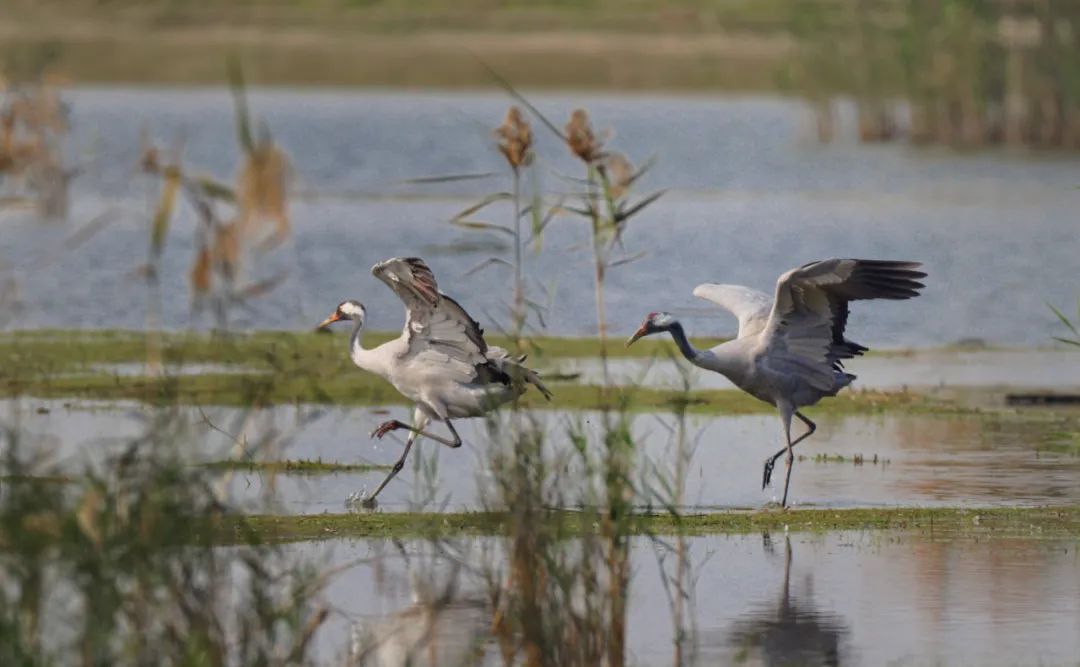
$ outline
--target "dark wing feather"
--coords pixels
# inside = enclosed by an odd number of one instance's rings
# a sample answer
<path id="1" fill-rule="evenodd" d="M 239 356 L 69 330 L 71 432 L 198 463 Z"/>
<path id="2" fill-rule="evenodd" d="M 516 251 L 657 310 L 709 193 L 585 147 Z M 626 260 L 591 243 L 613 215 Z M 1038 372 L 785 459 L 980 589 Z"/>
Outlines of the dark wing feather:
<path id="1" fill-rule="evenodd" d="M 845 330 L 849 313 L 849 301 L 870 299 L 887 299 L 900 300 L 915 297 L 925 285 L 919 281 L 927 275 L 919 269 L 921 264 L 915 262 L 847 259 L 831 259 L 807 264 L 784 274 L 778 281 L 774 306 L 765 330 L 771 352 L 803 369 L 814 368 L 812 382 L 824 388 L 831 386 L 833 372 L 842 369 L 842 361 L 863 354 L 868 348 L 845 338 Z"/>

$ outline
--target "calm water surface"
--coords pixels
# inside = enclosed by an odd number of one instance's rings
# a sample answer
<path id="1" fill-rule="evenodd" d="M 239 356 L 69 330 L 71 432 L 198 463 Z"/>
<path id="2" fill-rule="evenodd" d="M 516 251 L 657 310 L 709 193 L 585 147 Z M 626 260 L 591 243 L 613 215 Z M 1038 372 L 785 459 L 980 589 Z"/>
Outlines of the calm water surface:
<path id="1" fill-rule="evenodd" d="M 1080 456 L 1064 431 L 1076 431 L 1076 414 L 1034 411 L 1023 415 L 934 416 L 916 415 L 817 416 L 818 433 L 795 451 L 801 454 L 793 474 L 792 498 L 797 505 L 839 507 L 906 505 L 1027 505 L 1072 504 L 1080 501 Z M 254 412 L 209 407 L 181 412 L 199 449 L 189 453 L 193 462 L 220 460 L 240 455 L 233 440 L 203 423 L 203 413 L 220 429 L 247 438 L 247 455 L 257 460 L 316 459 L 346 463 L 392 464 L 400 454 L 403 439 L 392 435 L 381 441 L 369 439 L 370 430 L 388 418 L 408 419 L 410 412 L 399 405 L 381 409 L 333 409 L 284 407 Z M 686 446 L 692 449 L 682 506 L 689 512 L 721 508 L 756 508 L 778 499 L 778 488 L 760 489 L 763 459 L 781 447 L 781 425 L 773 414 L 688 418 Z M 479 509 L 492 488 L 490 455 L 499 445 L 491 440 L 482 420 L 461 420 L 456 425 L 466 444 L 456 451 L 423 440 L 414 449 L 408 466 L 379 497 L 385 511 Z M 52 452 L 51 460 L 73 472 L 119 452 L 146 427 L 147 411 L 135 405 L 80 404 L 70 408 L 62 401 L 25 400 L 18 404 L 6 401 L 2 412 L 25 433 L 24 443 Z M 320 475 L 236 473 L 229 484 L 234 501 L 251 510 L 296 513 L 340 512 L 350 508 L 349 497 L 375 488 L 385 471 Z M 677 449 L 670 414 L 634 416 L 632 431 L 640 445 L 638 486 L 670 476 Z M 598 439 L 599 421 L 594 413 L 537 412 L 553 457 L 566 456 L 572 450 L 566 435 L 576 427 Z M 574 502 L 573 484 L 568 482 L 568 502 Z M 651 497 L 643 494 L 638 501 L 647 504 Z"/>
<path id="2" fill-rule="evenodd" d="M 669 189 L 667 196 L 637 219 L 626 237 L 628 253 L 646 251 L 644 260 L 611 273 L 608 313 L 615 333 L 629 333 L 647 311 L 665 309 L 682 315 L 692 333 L 730 334 L 734 322 L 691 297 L 690 290 L 701 281 L 734 282 L 771 290 L 779 273 L 805 261 L 834 255 L 922 259 L 931 275 L 925 297 L 916 302 L 854 307 L 849 328 L 853 339 L 874 346 L 928 346 L 974 337 L 997 343 L 1043 345 L 1056 330 L 1046 302 L 1066 307 L 1075 301 L 1080 263 L 1076 211 L 1080 157 L 996 152 L 965 154 L 841 143 L 823 148 L 805 138 L 806 111 L 796 102 L 777 98 L 538 95 L 534 102 L 560 123 L 577 106 L 588 106 L 598 127 L 617 129 L 609 143 L 639 163 L 654 155 L 659 161 L 642 183 L 643 190 Z M 403 315 L 395 297 L 367 273 L 372 263 L 387 256 L 423 254 L 445 287 L 491 328 L 502 318 L 503 277 L 493 274 L 462 275 L 491 251 L 461 251 L 460 242 L 499 243 L 454 229 L 445 222 L 480 194 L 507 188 L 501 181 L 409 186 L 401 181 L 424 176 L 501 170 L 490 134 L 509 101 L 499 94 L 300 91 L 254 91 L 251 102 L 295 163 L 297 194 L 291 206 L 294 242 L 249 271 L 251 279 L 287 271 L 287 284 L 233 315 L 238 326 L 305 329 L 347 296 L 368 304 L 373 328 L 396 329 Z M 0 278 L 13 284 L 23 307 L 7 321 L 10 327 L 142 327 L 145 320 L 145 287 L 129 273 L 146 258 L 154 187 L 134 175 L 140 126 L 165 139 L 183 134 L 189 165 L 230 180 L 238 167 L 230 99 L 226 90 L 136 90 L 76 89 L 69 96 L 73 111 L 72 159 L 85 169 L 74 184 L 72 223 L 45 226 L 18 212 L 1 214 Z M 584 227 L 574 220 L 556 220 L 541 255 L 528 259 L 531 275 L 555 294 L 548 322 L 552 332 L 580 334 L 594 330 L 589 267 L 579 248 Z M 166 325 L 177 329 L 191 324 L 187 286 L 194 221 L 186 209 L 170 233 L 162 274 Z M 567 188 L 551 171 L 573 172 L 578 168 L 542 130 L 538 130 L 544 186 L 554 193 Z M 74 251 L 57 251 L 78 224 L 109 210 L 115 222 Z"/>
<path id="3" fill-rule="evenodd" d="M 691 664 L 810 665 L 1013 665 L 1017 664 L 1074 665 L 1080 650 L 1080 562 L 1077 539 L 947 537 L 928 534 L 840 532 L 819 535 L 781 534 L 691 537 L 687 543 L 688 562 L 696 583 L 692 588 L 686 653 L 695 657 Z M 451 540 L 437 553 L 429 544 L 339 540 L 287 547 L 298 555 L 330 566 L 365 560 L 339 574 L 327 593 L 336 612 L 320 639 L 325 655 L 351 643 L 363 648 L 383 647 L 384 655 L 413 649 L 423 661 L 430 650 L 442 656 L 456 655 L 469 640 L 484 641 L 485 613 L 482 584 L 452 563 L 465 559 L 474 569 L 500 562 L 496 540 Z M 632 543 L 633 574 L 629 607 L 628 639 L 634 665 L 672 664 L 673 621 L 662 586 L 655 545 L 642 537 Z M 454 579 L 457 599 L 438 620 L 430 644 L 408 630 L 426 597 L 444 590 Z M 497 649 L 488 642 L 486 652 L 489 664 L 497 664 Z"/>

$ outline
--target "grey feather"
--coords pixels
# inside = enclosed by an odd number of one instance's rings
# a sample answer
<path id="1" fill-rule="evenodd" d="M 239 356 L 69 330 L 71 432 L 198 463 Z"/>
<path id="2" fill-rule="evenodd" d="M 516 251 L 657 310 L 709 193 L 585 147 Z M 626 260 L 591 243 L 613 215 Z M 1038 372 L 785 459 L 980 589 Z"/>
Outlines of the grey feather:
<path id="1" fill-rule="evenodd" d="M 372 274 L 389 286 L 403 301 L 407 310 L 403 336 L 408 343 L 397 358 L 400 364 L 414 365 L 425 373 L 434 373 L 462 384 L 502 385 L 519 394 L 524 391 L 524 383 L 534 384 L 547 398 L 551 395 L 534 371 L 511 359 L 505 349 L 487 346 L 481 327 L 458 302 L 440 291 L 433 273 L 421 258 L 393 258 L 376 264 L 372 269 Z"/>

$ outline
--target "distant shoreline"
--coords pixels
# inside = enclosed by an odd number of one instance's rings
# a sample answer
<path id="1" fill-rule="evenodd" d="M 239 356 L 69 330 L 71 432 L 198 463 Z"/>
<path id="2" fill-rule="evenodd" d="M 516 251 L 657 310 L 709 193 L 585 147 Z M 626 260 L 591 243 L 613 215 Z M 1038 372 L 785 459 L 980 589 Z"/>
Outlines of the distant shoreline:
<path id="1" fill-rule="evenodd" d="M 389 14 L 360 10 L 282 13 L 282 7 L 261 13 L 216 12 L 208 6 L 174 7 L 176 13 L 144 11 L 123 3 L 100 6 L 75 1 L 71 10 L 55 2 L 21 3 L 15 0 L 15 7 L 0 17 L 0 67 L 13 81 L 47 71 L 78 84 L 197 85 L 224 83 L 228 59 L 239 56 L 252 85 L 470 89 L 497 87 L 485 64 L 518 86 L 534 89 L 583 89 L 613 91 L 778 91 L 779 71 L 795 44 L 783 30 L 748 30 L 725 25 L 699 26 L 685 20 L 657 28 L 648 12 L 608 14 L 550 7 L 538 12 L 485 12 L 475 8 L 451 15 L 420 11 Z"/>

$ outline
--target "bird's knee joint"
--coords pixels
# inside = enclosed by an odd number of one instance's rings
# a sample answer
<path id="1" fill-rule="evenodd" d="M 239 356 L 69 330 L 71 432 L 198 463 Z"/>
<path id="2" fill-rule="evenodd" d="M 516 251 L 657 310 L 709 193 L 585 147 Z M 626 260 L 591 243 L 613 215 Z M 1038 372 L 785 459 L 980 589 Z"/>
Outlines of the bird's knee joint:
<path id="1" fill-rule="evenodd" d="M 453 441 L 449 445 L 449 446 L 456 449 L 461 447 L 463 443 L 460 439 Z"/>
<path id="2" fill-rule="evenodd" d="M 402 470 L 404 466 L 404 462 L 403 461 L 399 461 L 394 464 L 392 470 L 394 474 L 398 473 Z"/>

